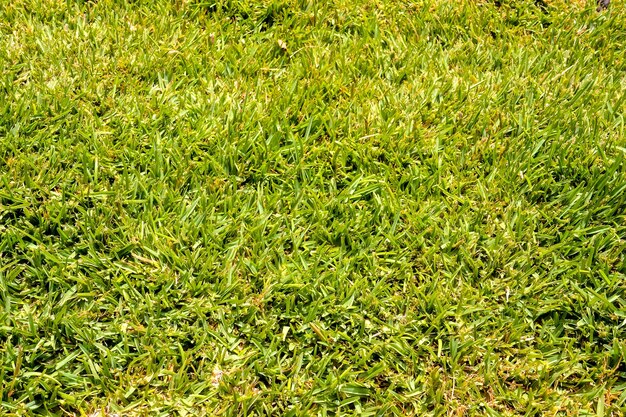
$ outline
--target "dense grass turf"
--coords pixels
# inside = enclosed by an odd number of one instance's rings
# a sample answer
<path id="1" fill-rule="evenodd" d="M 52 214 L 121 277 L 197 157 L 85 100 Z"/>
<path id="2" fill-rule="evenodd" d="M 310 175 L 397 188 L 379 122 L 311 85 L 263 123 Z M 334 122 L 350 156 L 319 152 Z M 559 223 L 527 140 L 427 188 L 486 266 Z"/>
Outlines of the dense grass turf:
<path id="1" fill-rule="evenodd" d="M 595 13 L 595 2 L 551 2 L 543 9 L 530 1 L 475 1 L 333 0 L 127 1 L 13 0 L 0 7 L 0 415 L 365 415 L 618 416 L 626 410 L 626 254 L 625 92 L 626 12 L 617 0 L 608 13 Z"/>

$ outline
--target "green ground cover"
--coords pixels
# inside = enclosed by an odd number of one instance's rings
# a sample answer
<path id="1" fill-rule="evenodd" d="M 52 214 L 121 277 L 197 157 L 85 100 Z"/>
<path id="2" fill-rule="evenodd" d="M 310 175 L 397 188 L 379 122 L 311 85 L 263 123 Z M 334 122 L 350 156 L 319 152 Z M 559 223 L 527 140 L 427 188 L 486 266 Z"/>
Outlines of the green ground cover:
<path id="1" fill-rule="evenodd" d="M 622 2 L 614 1 L 610 11 L 597 14 L 594 3 L 555 1 L 539 7 L 533 1 L 349 0 L 206 0 L 136 1 L 12 0 L 0 8 L 0 415 L 87 415 L 92 416 L 251 415 L 618 416 L 626 412 L 626 146 L 625 127 L 626 13 Z"/>

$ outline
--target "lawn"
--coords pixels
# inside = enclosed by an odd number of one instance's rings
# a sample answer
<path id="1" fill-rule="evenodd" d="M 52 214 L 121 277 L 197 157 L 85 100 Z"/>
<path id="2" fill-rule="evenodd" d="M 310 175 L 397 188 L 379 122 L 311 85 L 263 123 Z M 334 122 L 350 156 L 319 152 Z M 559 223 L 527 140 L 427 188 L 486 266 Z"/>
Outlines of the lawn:
<path id="1" fill-rule="evenodd" d="M 7 0 L 0 8 L 0 416 L 347 416 L 622 416 L 626 408 L 626 3 L 614 0 L 609 10 L 597 13 L 595 1 L 471 0 L 98 0 Z"/>

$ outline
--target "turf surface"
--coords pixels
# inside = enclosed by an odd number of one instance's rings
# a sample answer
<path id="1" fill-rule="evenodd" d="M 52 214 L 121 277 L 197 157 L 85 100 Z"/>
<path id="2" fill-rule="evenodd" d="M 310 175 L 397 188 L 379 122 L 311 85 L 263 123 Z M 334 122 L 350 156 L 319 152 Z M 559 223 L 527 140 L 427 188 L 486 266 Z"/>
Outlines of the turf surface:
<path id="1" fill-rule="evenodd" d="M 623 2 L 614 1 L 609 11 L 597 14 L 595 2 L 483 1 L 318 0 L 138 1 L 12 0 L 0 8 L 0 414 L 10 416 L 51 415 L 132 416 L 251 415 L 618 416 L 626 412 L 626 191 L 625 82 L 626 16 Z"/>

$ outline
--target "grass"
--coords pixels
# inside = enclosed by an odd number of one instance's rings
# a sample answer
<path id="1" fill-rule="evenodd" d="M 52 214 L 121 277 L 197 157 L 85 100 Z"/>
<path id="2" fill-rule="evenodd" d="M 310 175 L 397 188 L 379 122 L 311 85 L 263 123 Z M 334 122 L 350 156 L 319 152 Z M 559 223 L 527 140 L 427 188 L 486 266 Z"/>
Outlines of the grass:
<path id="1" fill-rule="evenodd" d="M 550 1 L 544 9 L 529 1 L 487 1 L 313 0 L 143 1 L 13 0 L 0 8 L 0 414 L 8 416 L 57 415 L 96 416 L 251 415 L 616 416 L 626 413 L 626 188 L 625 83 L 626 15 L 623 2 L 614 1 L 609 12 L 596 13 L 594 2 Z"/>

